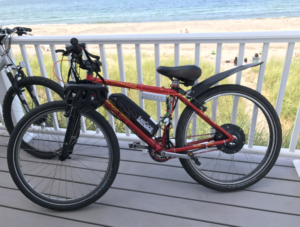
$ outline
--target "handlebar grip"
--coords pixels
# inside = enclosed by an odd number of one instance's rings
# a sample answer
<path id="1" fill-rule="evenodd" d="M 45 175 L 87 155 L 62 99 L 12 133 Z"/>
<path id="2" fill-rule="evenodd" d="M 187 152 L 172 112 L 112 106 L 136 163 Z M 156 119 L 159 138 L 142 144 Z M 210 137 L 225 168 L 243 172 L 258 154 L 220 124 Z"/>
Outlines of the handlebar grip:
<path id="1" fill-rule="evenodd" d="M 73 37 L 70 41 L 71 45 L 73 46 L 74 50 L 75 53 L 80 56 L 82 52 L 82 48 L 78 45 L 78 39 L 74 38 Z"/>
<path id="2" fill-rule="evenodd" d="M 32 32 L 32 29 L 31 28 L 27 28 L 23 27 L 24 30 L 28 32 Z"/>
<path id="3" fill-rule="evenodd" d="M 61 52 L 64 53 L 65 51 L 66 50 L 59 49 L 54 51 L 57 53 Z"/>

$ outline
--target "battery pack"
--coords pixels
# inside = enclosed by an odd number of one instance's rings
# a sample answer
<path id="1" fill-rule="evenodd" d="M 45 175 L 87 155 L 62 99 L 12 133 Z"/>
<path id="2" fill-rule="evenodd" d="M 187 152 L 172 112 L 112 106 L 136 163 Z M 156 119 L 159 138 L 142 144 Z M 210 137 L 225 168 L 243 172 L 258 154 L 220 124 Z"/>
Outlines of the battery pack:
<path id="1" fill-rule="evenodd" d="M 140 129 L 148 135 L 152 137 L 155 135 L 159 128 L 159 127 L 156 121 L 150 116 L 141 108 L 135 103 L 133 101 L 123 94 L 111 94 L 109 97 L 110 101 L 112 101 L 125 115 L 137 125 L 138 125 Z"/>

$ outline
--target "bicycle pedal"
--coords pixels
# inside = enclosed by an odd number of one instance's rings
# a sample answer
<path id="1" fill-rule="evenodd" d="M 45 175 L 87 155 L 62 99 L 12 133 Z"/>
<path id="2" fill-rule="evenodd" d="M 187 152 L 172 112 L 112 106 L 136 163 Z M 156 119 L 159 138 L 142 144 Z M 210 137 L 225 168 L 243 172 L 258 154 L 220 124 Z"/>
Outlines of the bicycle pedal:
<path id="1" fill-rule="evenodd" d="M 149 149 L 149 147 L 144 145 L 141 145 L 140 142 L 133 142 L 135 143 L 128 144 L 130 149 L 138 148 L 143 149 Z"/>
<path id="2" fill-rule="evenodd" d="M 194 156 L 194 155 L 191 151 L 189 154 L 190 158 L 194 161 L 196 165 L 200 166 L 201 164 L 201 163 L 198 159 L 198 158 Z"/>

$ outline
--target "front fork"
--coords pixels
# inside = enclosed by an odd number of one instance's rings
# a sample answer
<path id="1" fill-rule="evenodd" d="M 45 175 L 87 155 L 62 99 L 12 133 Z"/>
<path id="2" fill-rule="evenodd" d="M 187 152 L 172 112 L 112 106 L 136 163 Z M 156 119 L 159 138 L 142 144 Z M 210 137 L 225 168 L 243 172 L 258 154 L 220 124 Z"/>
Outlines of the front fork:
<path id="1" fill-rule="evenodd" d="M 27 113 L 31 110 L 30 109 L 26 100 L 26 99 L 23 94 L 23 90 L 19 87 L 18 78 L 20 77 L 21 79 L 25 78 L 25 75 L 23 71 L 21 70 L 19 70 L 17 76 L 16 74 L 15 78 L 11 72 L 7 72 L 7 76 L 11 83 L 14 91 L 15 93 L 18 97 L 26 113 Z M 30 86 L 26 86 L 27 91 L 28 91 L 33 102 L 35 106 L 36 107 L 40 105 L 38 100 L 36 96 L 36 94 L 32 85 L 28 85 Z"/>
<path id="2" fill-rule="evenodd" d="M 59 160 L 63 161 L 68 158 L 71 153 L 72 155 L 73 149 L 77 141 L 77 135 L 79 127 L 81 115 L 79 113 L 76 108 L 72 108 L 70 112 L 66 111 L 66 116 L 67 114 L 69 118 L 66 132 L 65 136 L 61 153 L 59 157 Z"/>

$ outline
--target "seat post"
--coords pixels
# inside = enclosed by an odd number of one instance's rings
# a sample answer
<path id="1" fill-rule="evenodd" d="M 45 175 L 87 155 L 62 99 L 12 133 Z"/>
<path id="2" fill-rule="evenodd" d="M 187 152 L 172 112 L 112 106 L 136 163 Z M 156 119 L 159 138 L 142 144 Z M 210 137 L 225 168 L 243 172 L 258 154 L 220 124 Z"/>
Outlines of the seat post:
<path id="1" fill-rule="evenodd" d="M 179 89 L 179 86 L 180 84 L 178 79 L 174 78 L 172 81 L 171 88 Z"/>

